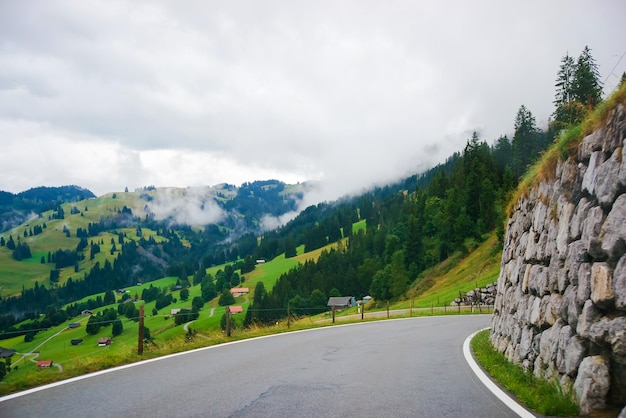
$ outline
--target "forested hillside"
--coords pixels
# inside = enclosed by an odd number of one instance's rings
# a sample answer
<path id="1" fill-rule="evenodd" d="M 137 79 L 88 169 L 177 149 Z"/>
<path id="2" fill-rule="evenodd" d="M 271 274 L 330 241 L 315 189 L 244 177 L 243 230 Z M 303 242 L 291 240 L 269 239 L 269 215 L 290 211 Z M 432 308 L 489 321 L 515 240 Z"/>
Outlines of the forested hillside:
<path id="1" fill-rule="evenodd" d="M 582 91 L 564 94 L 560 81 L 565 75 L 562 68 L 558 73 L 555 119 L 546 132 L 539 129 L 531 111 L 522 105 L 512 119 L 514 136 L 485 139 L 474 133 L 462 150 L 431 170 L 357 196 L 309 207 L 283 227 L 262 232 L 260 213 L 278 216 L 295 209 L 294 193 L 285 193 L 286 185 L 274 181 L 245 184 L 237 191 L 225 185 L 217 195 L 220 207 L 227 210 L 228 217 L 200 226 L 183 225 L 173 217 L 158 220 L 154 214 L 157 203 L 150 188 L 141 193 L 141 208 L 134 211 L 124 204 L 125 194 L 117 196 L 117 209 L 77 228 L 58 224 L 75 243 L 73 248 L 60 248 L 60 252 L 41 257 L 41 264 L 56 263 L 67 256 L 74 262 L 50 271 L 74 266 L 75 273 L 61 281 L 51 273 L 48 281 L 22 290 L 21 295 L 0 299 L 0 329 L 7 329 L 23 318 L 54 312 L 62 305 L 94 293 L 108 291 L 140 281 L 145 282 L 168 276 L 178 277 L 181 284 L 197 285 L 206 280 L 206 269 L 213 265 L 228 263 L 243 276 L 254 269 L 255 260 L 273 258 L 281 254 L 292 258 L 300 245 L 308 252 L 338 241 L 337 248 L 322 254 L 316 262 L 307 262 L 282 275 L 273 289 L 257 288 L 245 322 L 268 322 L 277 319 L 269 312 L 280 312 L 289 302 L 296 312 L 304 313 L 318 310 L 329 295 L 372 296 L 379 301 L 401 298 L 410 285 L 419 279 L 424 270 L 439 263 L 455 253 L 469 253 L 495 229 L 501 237 L 508 197 L 529 165 L 536 160 L 560 130 L 577 122 L 578 116 L 562 110 L 571 107 L 589 109 L 593 102 L 582 105 L 579 98 L 592 97 L 600 80 L 587 49 L 577 63 L 567 84 Z M 78 222 L 87 215 L 82 203 L 65 209 Z M 81 271 L 81 261 L 107 253 L 101 262 Z M 231 281 L 211 279 L 218 294 L 233 285 Z M 14 259 L 19 245 L 17 236 L 11 245 Z M 367 225 L 353 234 L 353 225 L 362 221 Z M 23 247 L 16 255 L 29 260 L 27 249 Z M 197 203 L 201 209 L 211 203 L 202 197 Z M 61 215 L 57 209 L 45 215 L 52 219 Z M 597 83 L 583 83 L 590 74 Z M 87 213 L 91 216 L 98 210 L 92 206 Z M 103 299 L 90 302 L 102 307 Z M 591 86 L 586 94 L 582 84 Z M 8 247 L 9 241 L 0 244 Z"/>
<path id="2" fill-rule="evenodd" d="M 46 187 L 42 186 L 34 188 L 15 194 L 0 190 L 0 233 L 16 226 L 24 222 L 30 217 L 35 214 L 54 209 L 59 205 L 68 202 L 75 202 L 96 196 L 89 190 L 76 186 Z"/>

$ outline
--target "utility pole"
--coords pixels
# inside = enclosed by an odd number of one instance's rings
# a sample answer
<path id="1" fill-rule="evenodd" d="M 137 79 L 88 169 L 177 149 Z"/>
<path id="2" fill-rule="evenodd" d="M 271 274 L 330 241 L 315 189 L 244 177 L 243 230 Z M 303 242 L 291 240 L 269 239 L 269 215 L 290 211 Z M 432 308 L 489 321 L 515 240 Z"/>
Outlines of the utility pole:
<path id="1" fill-rule="evenodd" d="M 143 354 L 143 350 L 144 330 L 144 305 L 140 306 L 139 315 L 139 322 L 138 343 L 138 354 L 141 355 Z"/>
<path id="2" fill-rule="evenodd" d="M 290 304 L 288 301 L 287 310 L 287 324 L 288 330 L 290 327 Z"/>
<path id="3" fill-rule="evenodd" d="M 226 308 L 226 333 L 229 338 L 231 335 L 231 326 L 230 309 L 228 305 Z"/>

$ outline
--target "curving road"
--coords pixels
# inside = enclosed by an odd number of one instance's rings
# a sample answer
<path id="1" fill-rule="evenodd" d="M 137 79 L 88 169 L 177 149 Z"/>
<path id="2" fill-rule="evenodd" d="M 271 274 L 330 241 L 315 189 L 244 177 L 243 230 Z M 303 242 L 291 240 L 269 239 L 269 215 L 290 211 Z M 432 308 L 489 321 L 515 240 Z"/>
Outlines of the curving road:
<path id="1" fill-rule="evenodd" d="M 0 417 L 76 416 L 119 417 L 172 417 L 176 416 L 221 417 L 495 417 L 516 416 L 477 379 L 465 361 L 462 352 L 463 341 L 472 332 L 490 325 L 490 315 L 425 317 L 337 326 L 279 335 L 206 348 L 72 380 L 67 383 L 40 390 L 0 398 Z"/>

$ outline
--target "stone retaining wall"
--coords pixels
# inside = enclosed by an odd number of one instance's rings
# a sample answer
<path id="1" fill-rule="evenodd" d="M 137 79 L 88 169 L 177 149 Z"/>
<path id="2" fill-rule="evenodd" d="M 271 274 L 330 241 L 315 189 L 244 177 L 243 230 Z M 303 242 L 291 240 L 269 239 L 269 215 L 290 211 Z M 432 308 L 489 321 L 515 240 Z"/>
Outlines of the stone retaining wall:
<path id="1" fill-rule="evenodd" d="M 608 407 L 622 409 L 626 403 L 626 196 L 626 159 L 622 155 L 626 138 L 626 124 L 624 106 L 620 105 L 609 114 L 605 124 L 583 140 L 576 157 L 557 163 L 553 180 L 541 182 L 517 202 L 507 226 L 491 332 L 491 343 L 510 359 L 542 378 L 557 378 L 564 387 L 573 389 L 578 396 L 583 414 Z"/>

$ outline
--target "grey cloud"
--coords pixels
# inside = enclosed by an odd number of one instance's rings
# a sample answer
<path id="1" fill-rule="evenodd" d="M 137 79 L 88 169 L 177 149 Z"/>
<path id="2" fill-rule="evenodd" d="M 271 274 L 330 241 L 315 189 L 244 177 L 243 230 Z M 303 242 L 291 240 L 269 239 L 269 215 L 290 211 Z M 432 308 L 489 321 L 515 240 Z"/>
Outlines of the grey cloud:
<path id="1" fill-rule="evenodd" d="M 65 1 L 49 2 L 22 1 L 0 3 L 0 130 L 0 141 L 16 141 L 10 152 L 0 156 L 0 187 L 14 192 L 27 185 L 7 171 L 12 161 L 29 151 L 18 143 L 41 142 L 54 135 L 56 144 L 84 144 L 55 150 L 76 163 L 77 168 L 66 166 L 52 154 L 41 159 L 41 175 L 32 178 L 80 184 L 102 193 L 131 185 L 184 186 L 257 180 L 271 171 L 297 180 L 319 180 L 316 198 L 330 199 L 431 166 L 462 149 L 474 129 L 488 142 L 511 132 L 516 111 L 524 103 L 540 122 L 546 122 L 553 110 L 554 82 L 560 59 L 566 52 L 576 55 L 589 44 L 610 90 L 626 67 L 626 59 L 617 66 L 613 75 L 608 74 L 624 51 L 626 4 L 618 0 L 592 4 L 582 1 L 532 1 L 516 4 L 498 1 L 415 2 L 411 1 L 221 2 Z M 109 158 L 107 163 L 92 161 L 105 175 L 86 175 L 75 151 L 91 147 Z M 170 169 L 166 178 L 144 159 L 163 150 L 162 162 Z M 15 127 L 26 123 L 43 127 L 34 133 Z M 176 159 L 190 166 L 185 169 L 176 166 Z"/>

